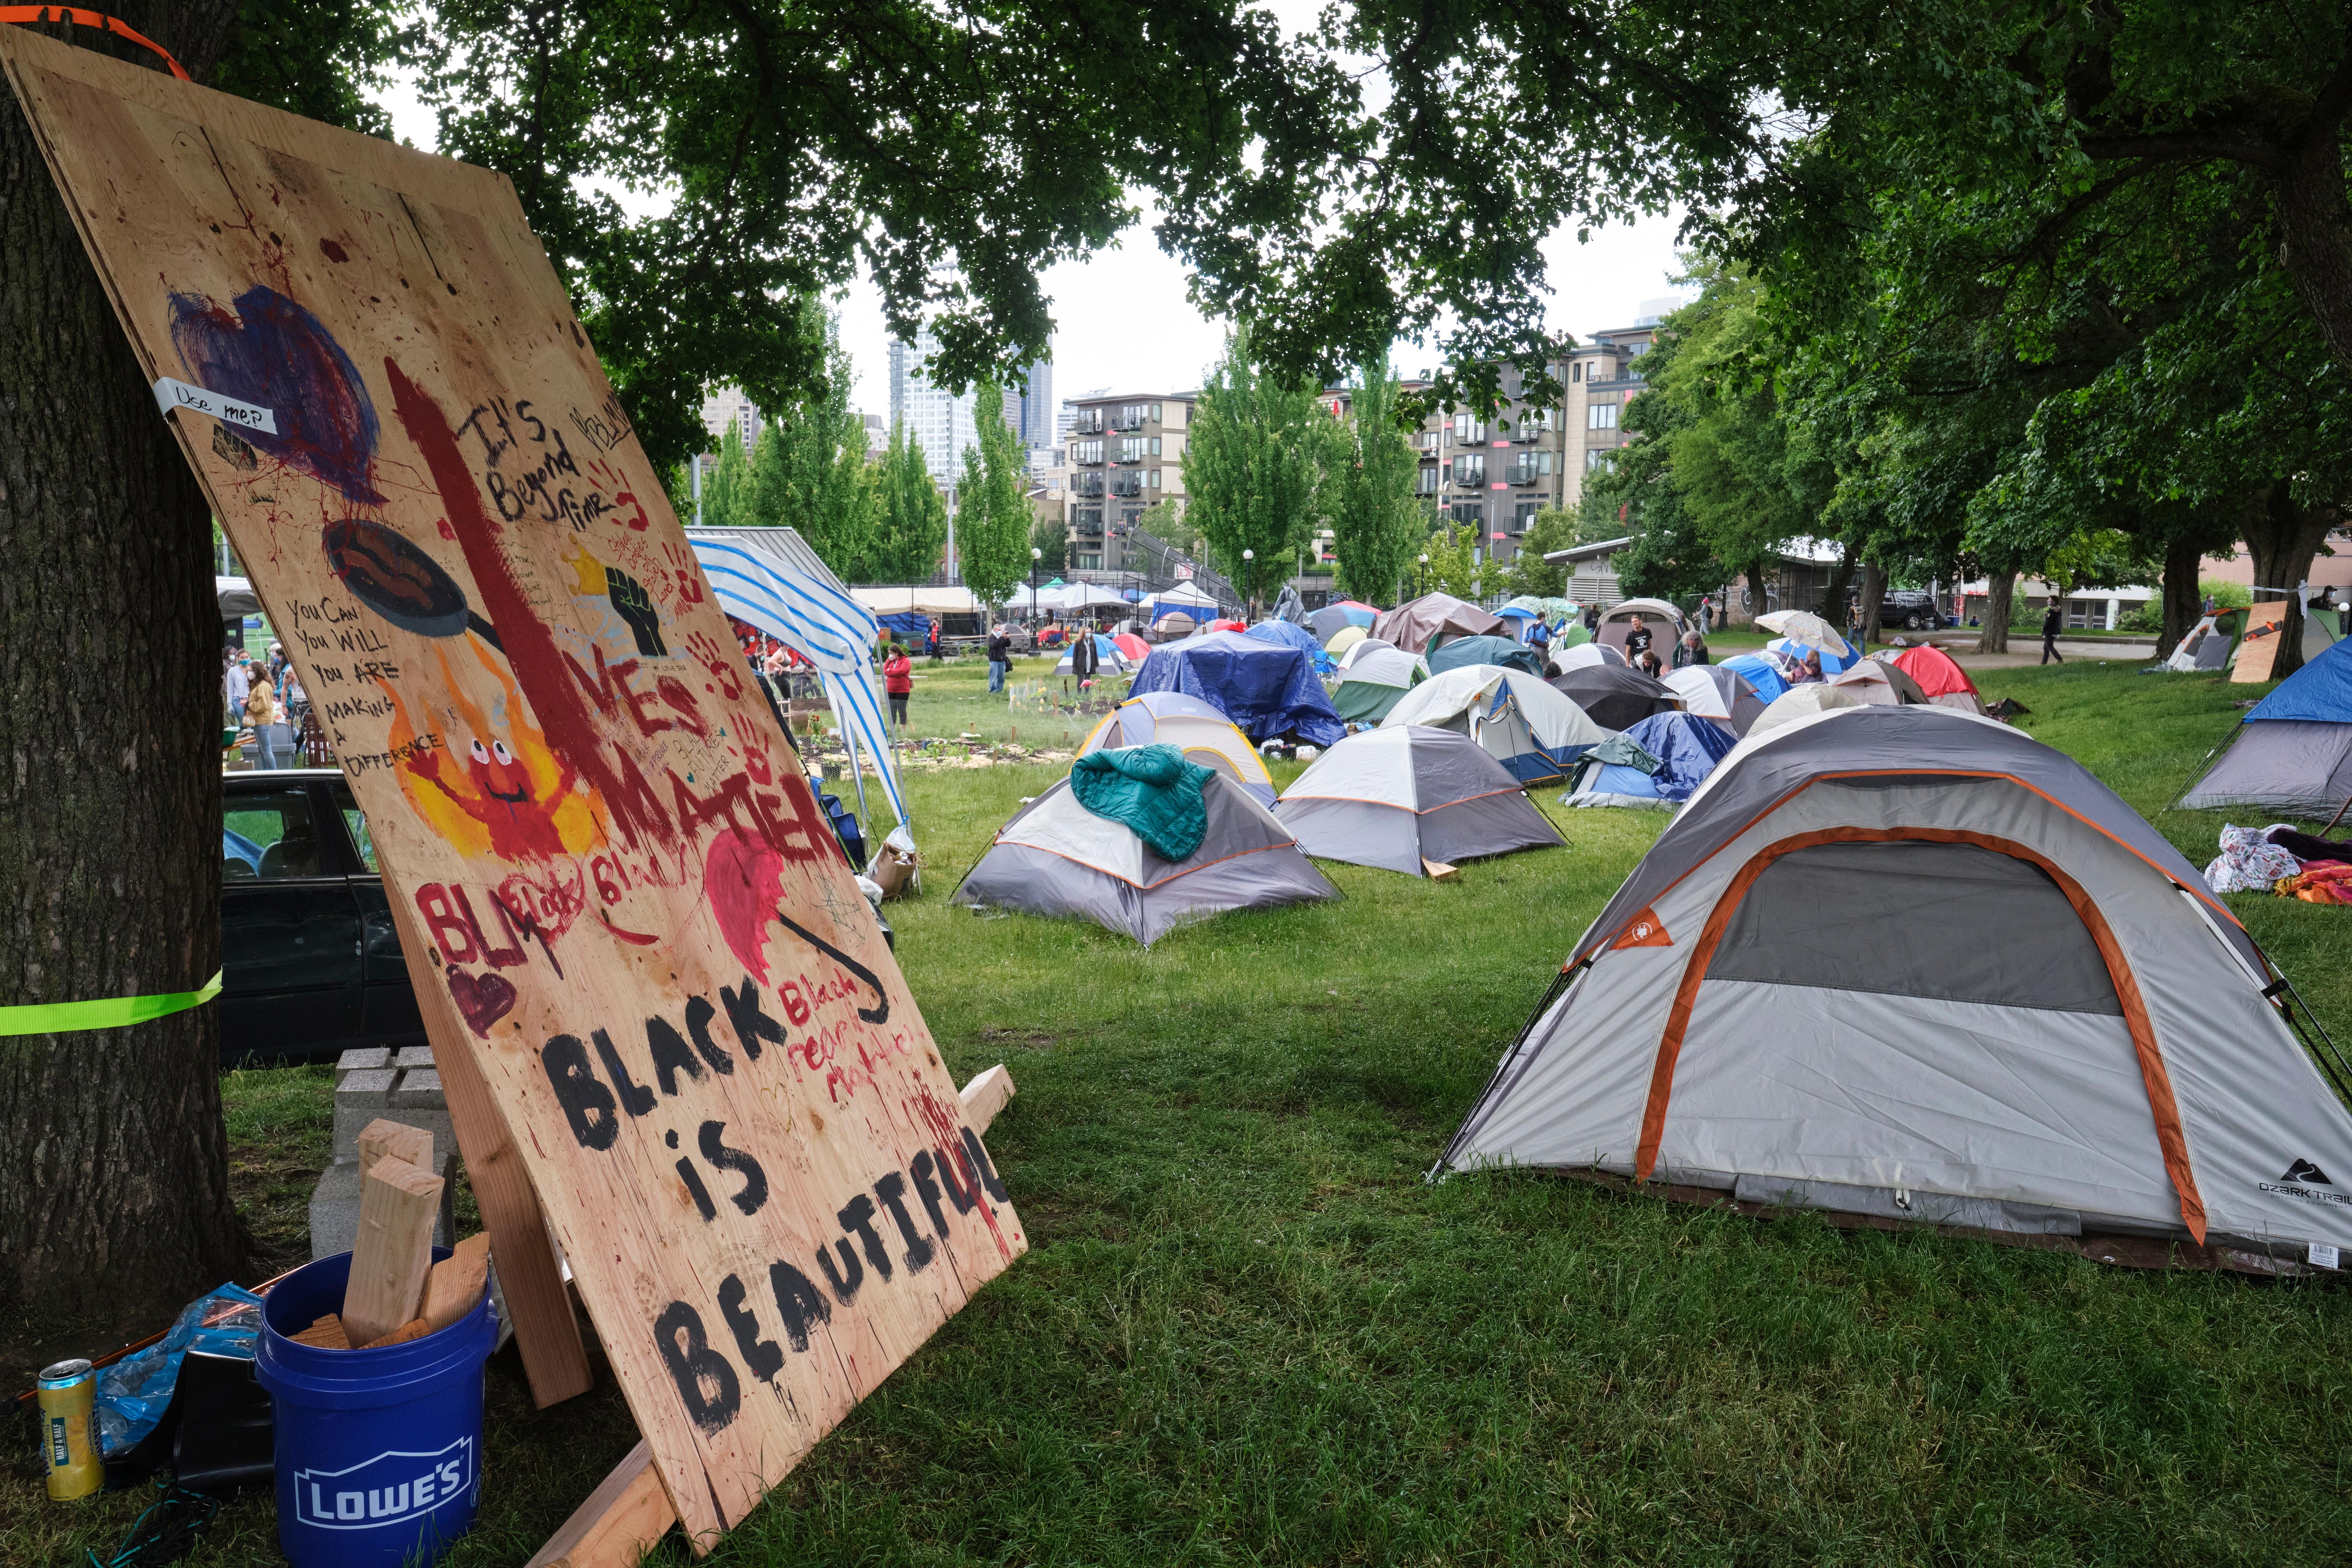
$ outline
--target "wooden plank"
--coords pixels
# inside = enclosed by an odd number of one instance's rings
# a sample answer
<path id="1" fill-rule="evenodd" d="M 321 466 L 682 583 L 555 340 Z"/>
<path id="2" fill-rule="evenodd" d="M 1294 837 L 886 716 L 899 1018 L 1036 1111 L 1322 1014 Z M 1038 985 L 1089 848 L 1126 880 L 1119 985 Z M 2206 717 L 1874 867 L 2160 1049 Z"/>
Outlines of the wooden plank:
<path id="1" fill-rule="evenodd" d="M 401 1160 L 421 1171 L 431 1172 L 437 1168 L 434 1156 L 434 1141 L 431 1130 L 380 1118 L 362 1130 L 355 1142 L 362 1182 L 380 1158 L 388 1156 Z"/>
<path id="2" fill-rule="evenodd" d="M 424 1337 L 433 1331 L 425 1319 L 420 1315 L 360 1347 L 363 1349 L 382 1348 L 404 1343 Z"/>
<path id="3" fill-rule="evenodd" d="M 997 1064 L 977 1075 L 959 1092 L 968 1124 L 977 1131 L 984 1133 L 1003 1107 L 1017 1092 L 1006 1067 Z"/>
<path id="4" fill-rule="evenodd" d="M 351 1343 L 368 1346 L 416 1316 L 432 1267 L 432 1236 L 445 1184 L 441 1177 L 386 1155 L 362 1177 L 360 1221 L 341 1316 Z"/>
<path id="5" fill-rule="evenodd" d="M 1430 880 L 1442 882 L 1459 880 L 1459 868 L 1452 864 L 1433 860 L 1424 857 L 1422 862 L 1425 873 Z"/>
<path id="6" fill-rule="evenodd" d="M 480 1301 L 486 1290 L 490 1239 L 486 1232 L 460 1240 L 449 1258 L 435 1264 L 430 1272 L 420 1315 L 434 1331 L 450 1326 L 473 1310 Z"/>
<path id="7" fill-rule="evenodd" d="M 214 413 L 171 397 L 170 423 L 320 711 L 370 828 L 503 1280 L 530 1258 L 520 1192 L 536 1193 L 694 1550 L 704 1551 L 848 1410 L 1026 1246 L 1019 1218 L 694 558 L 562 288 L 503 177 L 271 110 L 16 28 L 0 28 L 4 68 L 146 375 L 198 387 Z M 503 1218 L 491 1211 L 481 1147 L 504 1131 L 518 1171 Z"/>
<path id="8" fill-rule="evenodd" d="M 294 1342 L 316 1348 L 347 1350 L 352 1348 L 339 1315 L 326 1314 L 314 1321 L 310 1327 L 292 1336 Z"/>
<path id="9" fill-rule="evenodd" d="M 2244 612 L 2246 627 L 2234 652 L 2231 683 L 2259 683 L 2271 679 L 2282 639 L 2283 628 L 2288 606 L 2284 601 L 2256 603 Z"/>
<path id="10" fill-rule="evenodd" d="M 528 1563 L 525 1568 L 633 1568 L 677 1521 L 651 1468 L 651 1448 L 642 1439 Z"/>

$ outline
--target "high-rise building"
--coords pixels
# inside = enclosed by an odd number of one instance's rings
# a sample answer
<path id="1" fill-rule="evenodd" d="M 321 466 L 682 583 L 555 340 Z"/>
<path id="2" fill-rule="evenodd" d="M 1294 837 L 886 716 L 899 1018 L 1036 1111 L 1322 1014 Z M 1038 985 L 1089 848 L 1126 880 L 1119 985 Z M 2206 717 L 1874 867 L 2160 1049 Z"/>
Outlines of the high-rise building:
<path id="1" fill-rule="evenodd" d="M 965 449 L 978 447 L 974 396 L 969 392 L 960 395 L 931 386 L 920 372 L 921 363 L 939 351 L 938 340 L 928 327 L 919 331 L 913 345 L 892 341 L 888 352 L 890 416 L 893 424 L 903 422 L 911 438 L 921 447 L 930 477 L 943 490 L 953 487 L 961 478 Z"/>
<path id="2" fill-rule="evenodd" d="M 1018 395 L 1016 432 L 1024 449 L 1035 449 L 1055 445 L 1061 435 L 1055 423 L 1057 408 L 1053 396 L 1053 369 L 1050 358 L 1042 358 L 1027 366 L 1027 390 Z M 1008 401 L 1007 416 L 1012 420 L 1017 410 Z"/>
<path id="3" fill-rule="evenodd" d="M 717 388 L 704 401 L 701 412 L 702 421 L 715 443 L 724 437 L 730 425 L 736 426 L 745 457 L 750 457 L 761 426 L 761 414 L 739 387 L 728 385 Z"/>

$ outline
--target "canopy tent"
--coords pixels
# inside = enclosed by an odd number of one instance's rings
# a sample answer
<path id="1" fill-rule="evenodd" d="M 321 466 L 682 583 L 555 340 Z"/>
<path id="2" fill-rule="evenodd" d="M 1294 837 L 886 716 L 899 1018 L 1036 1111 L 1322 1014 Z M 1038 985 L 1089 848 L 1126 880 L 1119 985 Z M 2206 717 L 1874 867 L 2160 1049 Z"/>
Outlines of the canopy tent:
<path id="1" fill-rule="evenodd" d="M 1447 638 L 1425 657 L 1433 674 L 1467 666 L 1490 665 L 1519 670 L 1540 678 L 1544 660 L 1538 652 L 1520 645 L 1509 637 L 1480 635 Z"/>
<path id="2" fill-rule="evenodd" d="M 1381 613 L 1373 624 L 1372 634 L 1409 652 L 1425 653 L 1433 643 L 1451 636 L 1508 636 L 1509 625 L 1499 617 L 1446 594 L 1433 592 Z"/>
<path id="3" fill-rule="evenodd" d="M 764 527 L 751 530 L 686 529 L 686 535 L 724 611 L 792 647 L 816 667 L 849 752 L 852 773 L 864 807 L 864 763 L 871 762 L 898 821 L 909 821 L 904 792 L 894 763 L 893 741 L 867 653 L 878 637 L 875 611 L 845 587 L 792 527 Z"/>
<path id="4" fill-rule="evenodd" d="M 1565 647 L 1556 647 L 1549 661 L 1564 672 L 1603 666 L 1631 668 L 1622 647 L 1589 639 Z"/>
<path id="5" fill-rule="evenodd" d="M 264 614 L 259 599 L 247 579 L 244 577 L 215 575 L 215 589 L 220 618 L 224 620 L 236 619 Z"/>
<path id="6" fill-rule="evenodd" d="M 1671 671 L 1664 679 L 1664 684 L 1682 698 L 1687 711 L 1716 722 L 1736 737 L 1744 736 L 1766 705 L 1745 677 L 1725 666 L 1696 665 Z"/>
<path id="7" fill-rule="evenodd" d="M 1207 703 L 1171 690 L 1129 698 L 1113 710 L 1079 746 L 1078 756 L 1108 748 L 1172 744 L 1192 763 L 1212 768 L 1231 778 L 1262 805 L 1271 806 L 1276 798 L 1274 784 L 1263 759 L 1222 711 Z"/>
<path id="8" fill-rule="evenodd" d="M 1602 729 L 1623 731 L 1651 715 L 1679 710 L 1683 703 L 1678 694 L 1662 681 L 1628 667 L 1600 663 L 1565 670 L 1549 682 L 1579 705 Z"/>
<path id="9" fill-rule="evenodd" d="M 1118 646 L 1116 639 L 1106 633 L 1085 633 L 1093 637 L 1098 662 L 1097 673 L 1128 674 L 1136 665 Z M 1075 640 L 1070 647 L 1064 652 L 1054 671 L 1057 675 L 1074 674 Z"/>
<path id="10" fill-rule="evenodd" d="M 1447 730 L 1411 725 L 1352 734 L 1316 760 L 1286 792 L 1276 812 L 1307 854 L 1418 876 L 1426 874 L 1425 862 L 1447 863 L 1559 845 L 1564 842 L 1512 775 L 1467 736 Z"/>
<path id="11" fill-rule="evenodd" d="M 2352 1119 L 2265 992 L 2275 973 L 2232 915 L 2168 841 L 2076 763 L 2013 728 L 1932 706 L 1886 706 L 1814 718 L 1742 742 L 1671 823 L 1568 957 L 1561 977 L 1453 1139 L 1439 1166 L 1579 1168 L 1703 1189 L 1731 1199 L 2039 1237 L 2048 1245 L 2112 1234 L 2242 1248 L 2297 1259 L 2306 1246 L 2352 1247 L 2352 1207 L 2317 1200 L 2352 1157 Z"/>
<path id="12" fill-rule="evenodd" d="M 1719 667 L 1737 674 L 1747 682 L 1760 703 L 1768 704 L 1790 689 L 1790 683 L 1779 663 L 1751 653 L 1737 655 L 1724 660 Z"/>
<path id="13" fill-rule="evenodd" d="M 1287 735 L 1322 747 L 1335 744 L 1346 732 L 1305 651 L 1222 631 L 1156 647 L 1135 676 L 1129 690 L 1136 696 L 1172 689 L 1201 700 L 1218 709 L 1255 743 Z"/>
<path id="14" fill-rule="evenodd" d="M 1359 644 L 1370 639 L 1368 627 L 1347 625 L 1332 634 L 1325 644 L 1325 651 L 1344 667 L 1346 654 Z"/>
<path id="15" fill-rule="evenodd" d="M 1749 729 L 1748 736 L 1759 736 L 1785 724 L 1834 710 L 1871 706 L 1862 696 L 1851 689 L 1820 682 L 1809 682 L 1789 689 L 1767 706 Z"/>
<path id="16" fill-rule="evenodd" d="M 1615 763 L 1590 769 L 1566 800 L 1579 807 L 1611 805 L 1663 806 L 1686 802 L 1738 742 L 1727 730 L 1706 719 L 1683 712 L 1665 712 L 1643 718 L 1622 736 L 1657 764 L 1652 772 Z"/>
<path id="17" fill-rule="evenodd" d="M 1469 666 L 1438 674 L 1409 691 L 1381 723 L 1383 729 L 1419 723 L 1466 733 L 1523 784 L 1558 775 L 1609 734 L 1570 700 L 1538 678 L 1495 666 Z"/>
<path id="18" fill-rule="evenodd" d="M 1828 679 L 1826 685 L 1843 690 L 1870 705 L 1927 704 L 1927 695 L 1907 673 L 1887 658 L 1865 657 L 1855 661 L 1850 668 Z"/>
<path id="19" fill-rule="evenodd" d="M 1070 779 L 1059 780 L 1013 816 L 952 897 L 955 903 L 975 909 L 994 908 L 1044 916 L 1088 919 L 1148 947 L 1176 926 L 1221 913 L 1339 897 L 1338 891 L 1301 853 L 1288 829 L 1223 772 L 1214 772 L 1202 791 L 1207 829 L 1196 851 L 1183 861 L 1163 861 L 1128 825 L 1087 811 L 1073 794 Z"/>
<path id="20" fill-rule="evenodd" d="M 1906 649 L 1892 661 L 1916 682 L 1931 703 L 1980 715 L 1985 710 L 1979 691 L 1963 668 L 1941 649 L 1928 644 Z"/>
<path id="21" fill-rule="evenodd" d="M 844 590 L 876 616 L 917 612 L 924 615 L 971 614 L 984 613 L 985 608 L 967 588 L 950 586 L 917 585 L 866 587 Z M 740 531 L 746 536 L 771 531 L 762 529 Z"/>
<path id="22" fill-rule="evenodd" d="M 1187 616 L 1195 624 L 1216 617 L 1219 607 L 1217 599 L 1188 583 L 1180 583 L 1170 589 L 1154 594 L 1146 603 L 1151 622 L 1156 625 L 1168 616 L 1180 614 Z"/>
<path id="23" fill-rule="evenodd" d="M 1307 617 L 1307 626 L 1327 648 L 1339 633 L 1349 628 L 1362 628 L 1368 632 L 1380 613 L 1372 606 L 1350 600 L 1333 601 Z"/>
<path id="24" fill-rule="evenodd" d="M 1336 662 L 1326 651 L 1320 641 L 1304 626 L 1285 621 L 1266 620 L 1248 628 L 1244 635 L 1257 640 L 1297 648 L 1307 654 L 1318 674 L 1328 674 L 1336 668 Z"/>
<path id="25" fill-rule="evenodd" d="M 2193 808 L 2251 805 L 2284 816 L 2326 816 L 2352 798 L 2352 642 L 2338 641 L 2285 679 L 2244 715 L 2233 743 L 2181 799 L 2181 805 Z"/>
<path id="26" fill-rule="evenodd" d="M 1348 666 L 1333 693 L 1334 705 L 1341 719 L 1350 723 L 1378 724 L 1385 719 L 1407 691 L 1431 676 L 1426 664 L 1417 657 L 1391 647 L 1377 647 Z"/>

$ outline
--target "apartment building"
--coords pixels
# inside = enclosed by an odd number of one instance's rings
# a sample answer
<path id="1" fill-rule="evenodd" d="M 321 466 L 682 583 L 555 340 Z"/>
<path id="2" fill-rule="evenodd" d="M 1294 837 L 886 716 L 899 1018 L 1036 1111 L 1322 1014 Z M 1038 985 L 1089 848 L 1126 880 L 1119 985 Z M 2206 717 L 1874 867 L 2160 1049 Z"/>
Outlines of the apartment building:
<path id="1" fill-rule="evenodd" d="M 1183 502 L 1182 455 L 1198 392 L 1097 394 L 1063 403 L 1067 429 L 1061 448 L 1066 468 L 1066 494 L 1073 571 L 1135 571 L 1126 542 L 1147 510 L 1162 500 Z"/>
<path id="2" fill-rule="evenodd" d="M 751 456 L 761 426 L 761 414 L 739 387 L 725 385 L 715 389 L 703 402 L 700 419 L 715 443 L 723 440 L 730 426 L 736 429 L 745 458 Z"/>
<path id="3" fill-rule="evenodd" d="M 1642 361 L 1654 344 L 1658 317 L 1648 314 L 1634 327 L 1593 333 L 1590 341 L 1563 354 L 1560 368 L 1555 371 L 1566 392 L 1560 422 L 1570 444 L 1565 448 L 1559 505 L 1571 508 L 1580 504 L 1586 476 L 1612 465 L 1615 452 L 1629 440 L 1622 423 L 1624 405 L 1644 389 Z"/>

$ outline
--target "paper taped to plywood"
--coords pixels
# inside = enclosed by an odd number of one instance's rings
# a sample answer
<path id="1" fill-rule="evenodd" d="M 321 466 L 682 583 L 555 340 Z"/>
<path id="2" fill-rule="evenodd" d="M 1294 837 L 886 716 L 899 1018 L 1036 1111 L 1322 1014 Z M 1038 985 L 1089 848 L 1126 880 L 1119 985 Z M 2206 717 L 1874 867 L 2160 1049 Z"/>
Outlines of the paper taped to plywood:
<path id="1" fill-rule="evenodd" d="M 273 410 L 218 395 L 169 376 L 157 377 L 152 386 L 159 406 L 167 414 L 178 410 L 205 414 L 235 428 L 259 431 L 272 436 L 278 433 Z"/>
<path id="2" fill-rule="evenodd" d="M 1024 1247 L 1023 1229 L 816 801 L 754 684 L 663 492 L 510 186 L 501 176 L 277 112 L 12 28 L 0 28 L 0 56 L 146 373 L 273 416 L 272 427 L 171 422 L 310 692 L 366 817 L 415 983 L 446 994 L 436 1053 L 466 1053 L 497 1097 L 673 1504 L 698 1550 L 746 1513 L 813 1443 Z"/>

